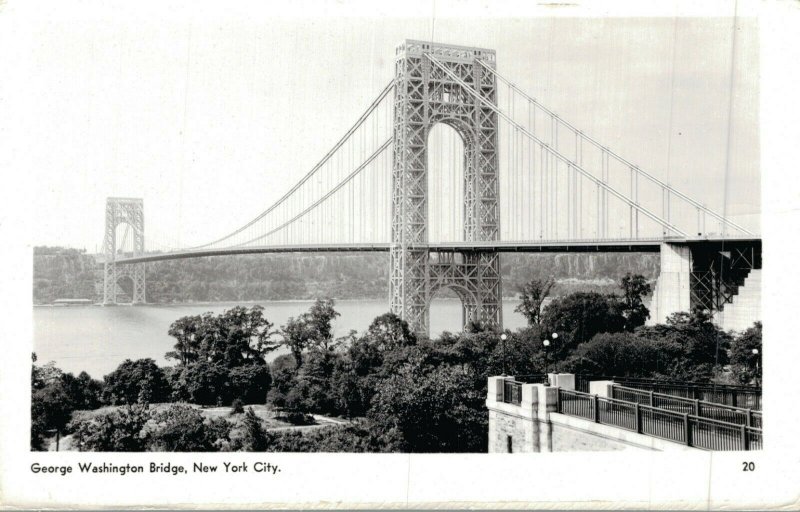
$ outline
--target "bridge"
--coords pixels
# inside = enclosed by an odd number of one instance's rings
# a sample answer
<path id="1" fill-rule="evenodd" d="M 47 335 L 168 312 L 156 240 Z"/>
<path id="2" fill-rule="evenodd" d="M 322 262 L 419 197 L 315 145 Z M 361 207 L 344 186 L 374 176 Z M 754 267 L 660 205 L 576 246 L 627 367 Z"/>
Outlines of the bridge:
<path id="1" fill-rule="evenodd" d="M 499 255 L 504 252 L 660 252 L 662 269 L 653 306 L 658 321 L 672 312 L 700 306 L 716 313 L 731 303 L 750 272 L 761 268 L 761 238 L 619 155 L 552 111 L 498 72 L 494 50 L 409 40 L 395 48 L 395 75 L 324 156 L 278 200 L 237 229 L 200 246 L 183 247 L 151 230 L 145 240 L 143 199 L 135 198 L 108 198 L 104 242 L 104 304 L 116 304 L 119 280 L 131 280 L 133 303 L 145 303 L 145 264 L 153 261 L 222 255 L 291 252 L 333 252 L 368 251 L 389 253 L 391 310 L 409 322 L 416 333 L 428 333 L 430 300 L 445 287 L 455 292 L 463 303 L 463 323 L 478 322 L 493 330 L 502 327 L 502 284 Z M 501 179 L 508 192 L 500 207 Z"/>

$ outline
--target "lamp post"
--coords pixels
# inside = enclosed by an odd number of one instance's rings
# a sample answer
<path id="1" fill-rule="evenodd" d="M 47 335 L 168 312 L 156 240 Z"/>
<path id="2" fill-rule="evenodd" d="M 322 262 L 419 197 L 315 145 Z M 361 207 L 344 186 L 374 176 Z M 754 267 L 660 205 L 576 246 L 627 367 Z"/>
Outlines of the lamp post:
<path id="1" fill-rule="evenodd" d="M 755 357 L 755 366 L 756 364 L 755 373 L 755 377 L 756 385 L 758 386 L 760 385 L 759 380 L 759 358 L 758 360 L 759 349 L 755 348 L 753 348 L 751 352 Z"/>
<path id="2" fill-rule="evenodd" d="M 505 332 L 500 335 L 500 339 L 502 343 L 502 373 L 504 377 L 506 374 L 506 345 L 505 343 L 507 339 L 507 336 Z"/>
<path id="3" fill-rule="evenodd" d="M 547 380 L 548 385 L 550 384 L 549 379 L 549 369 L 548 348 L 551 343 L 549 339 L 545 338 L 542 343 L 544 347 L 545 355 L 545 360 Z M 558 333 L 552 333 L 552 338 L 554 342 L 558 337 Z"/>

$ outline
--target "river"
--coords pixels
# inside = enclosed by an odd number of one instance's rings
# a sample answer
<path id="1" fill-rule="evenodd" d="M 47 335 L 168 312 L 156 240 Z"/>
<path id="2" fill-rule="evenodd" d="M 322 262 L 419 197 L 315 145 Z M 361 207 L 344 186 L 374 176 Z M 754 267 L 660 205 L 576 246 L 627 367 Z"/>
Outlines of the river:
<path id="1" fill-rule="evenodd" d="M 34 348 L 40 365 L 52 360 L 62 370 L 76 374 L 85 371 L 97 379 L 112 371 L 125 359 L 151 358 L 161 365 L 172 364 L 164 359 L 164 353 L 171 350 L 175 340 L 167 334 L 170 324 L 182 316 L 199 314 L 209 311 L 219 313 L 238 304 L 250 306 L 256 303 L 209 303 L 185 305 L 153 305 L 106 307 L 92 306 L 34 307 Z M 334 323 L 334 336 L 346 335 L 352 328 L 362 333 L 373 319 L 389 310 L 388 302 L 379 300 L 336 301 L 335 309 L 342 314 Z M 434 337 L 446 330 L 453 332 L 461 330 L 461 304 L 457 299 L 437 299 L 431 305 L 431 333 Z M 277 327 L 284 324 L 289 317 L 301 314 L 309 309 L 314 301 L 270 301 L 259 303 L 265 307 L 265 317 Z M 513 310 L 520 301 L 506 298 L 503 308 L 504 326 L 513 330 L 526 324 L 524 318 Z M 270 359 L 288 351 L 280 349 L 270 354 Z"/>

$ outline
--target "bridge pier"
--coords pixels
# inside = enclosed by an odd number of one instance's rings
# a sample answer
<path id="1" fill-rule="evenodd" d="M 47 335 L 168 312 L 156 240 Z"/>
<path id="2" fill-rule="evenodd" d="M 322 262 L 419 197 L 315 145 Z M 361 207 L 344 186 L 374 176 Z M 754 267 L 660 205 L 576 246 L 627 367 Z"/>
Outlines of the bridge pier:
<path id="1" fill-rule="evenodd" d="M 707 310 L 717 318 L 727 305 L 731 304 L 752 271 L 761 269 L 761 241 L 755 240 L 711 241 L 700 240 L 676 243 L 670 242 L 661 244 L 660 255 L 660 273 L 655 286 L 648 324 L 662 323 L 672 314 L 678 312 L 690 312 L 696 308 Z M 749 323 L 760 319 L 760 310 L 751 312 L 752 319 Z"/>
<path id="2" fill-rule="evenodd" d="M 691 310 L 691 282 L 692 260 L 691 250 L 688 245 L 682 244 L 662 243 L 660 251 L 660 272 L 654 290 L 649 322 L 654 323 L 664 323 L 667 317 L 673 313 Z"/>

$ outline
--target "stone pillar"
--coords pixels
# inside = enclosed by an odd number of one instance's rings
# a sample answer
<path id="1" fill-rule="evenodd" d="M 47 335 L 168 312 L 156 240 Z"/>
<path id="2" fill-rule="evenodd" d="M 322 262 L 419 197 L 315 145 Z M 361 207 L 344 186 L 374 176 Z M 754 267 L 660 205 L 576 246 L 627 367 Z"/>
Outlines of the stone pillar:
<path id="1" fill-rule="evenodd" d="M 548 386 L 541 384 L 536 384 L 539 397 L 537 409 L 537 419 L 539 423 L 539 446 L 541 452 L 552 452 L 552 425 L 549 418 L 549 413 L 555 412 L 557 407 L 558 391 L 557 387 Z"/>
<path id="2" fill-rule="evenodd" d="M 567 373 L 556 374 L 552 373 L 548 375 L 550 385 L 554 387 L 559 387 L 565 390 L 575 390 L 575 374 L 565 374 Z"/>
<path id="3" fill-rule="evenodd" d="M 650 310 L 650 317 L 647 324 L 663 323 L 670 314 L 682 311 L 690 311 L 692 258 L 690 248 L 687 244 L 662 243 L 660 253 L 660 273 L 658 277 Z"/>
<path id="4" fill-rule="evenodd" d="M 552 425 L 550 421 L 550 413 L 557 411 L 558 387 L 541 384 L 522 384 L 520 405 L 503 402 L 503 382 L 514 377 L 489 377 L 486 404 L 489 411 L 488 453 L 508 453 L 508 437 L 512 438 L 513 452 L 551 452 L 553 444 L 552 439 Z M 574 389 L 575 376 L 571 374 L 551 374 L 551 381 L 560 384 L 561 389 Z"/>
<path id="5" fill-rule="evenodd" d="M 523 422 L 523 430 L 524 434 L 522 447 L 527 452 L 540 452 L 540 423 L 537 419 L 537 413 L 539 398 L 538 390 L 535 384 L 523 384 L 522 389 L 522 398 L 521 402 L 522 416 L 530 420 Z"/>
<path id="6" fill-rule="evenodd" d="M 591 381 L 589 384 L 589 393 L 601 397 L 609 398 L 613 398 L 612 393 L 613 381 L 605 380 L 607 381 Z"/>
<path id="7" fill-rule="evenodd" d="M 488 382 L 488 393 L 487 400 L 492 400 L 495 402 L 503 402 L 504 382 L 507 377 L 499 376 L 495 376 L 493 377 L 489 377 Z"/>

